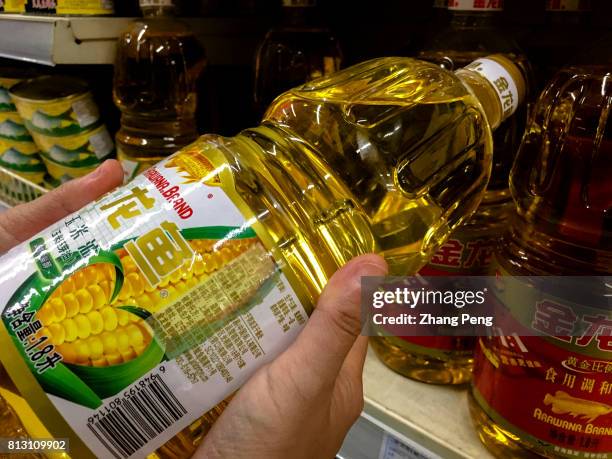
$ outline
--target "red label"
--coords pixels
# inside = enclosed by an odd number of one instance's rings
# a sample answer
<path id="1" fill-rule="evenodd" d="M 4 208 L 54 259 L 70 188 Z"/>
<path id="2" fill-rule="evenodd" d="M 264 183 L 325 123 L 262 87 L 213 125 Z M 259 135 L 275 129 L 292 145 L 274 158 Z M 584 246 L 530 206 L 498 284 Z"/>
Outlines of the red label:
<path id="1" fill-rule="evenodd" d="M 483 275 L 488 273 L 492 262 L 494 249 L 497 239 L 489 234 L 462 232 L 460 230 L 454 234 L 454 238 L 448 240 L 431 259 L 430 263 L 419 271 L 420 276 L 450 276 Z M 475 347 L 476 339 L 471 337 L 433 336 L 408 336 L 399 338 L 416 345 L 437 350 L 471 353 Z"/>
<path id="2" fill-rule="evenodd" d="M 585 353 L 570 351 L 540 337 L 480 338 L 475 355 L 474 381 L 475 394 L 485 412 L 498 424 L 520 437 L 525 433 L 533 438 L 525 440 L 546 442 L 551 453 L 564 457 L 607 458 L 612 451 L 612 360 L 591 357 Z"/>

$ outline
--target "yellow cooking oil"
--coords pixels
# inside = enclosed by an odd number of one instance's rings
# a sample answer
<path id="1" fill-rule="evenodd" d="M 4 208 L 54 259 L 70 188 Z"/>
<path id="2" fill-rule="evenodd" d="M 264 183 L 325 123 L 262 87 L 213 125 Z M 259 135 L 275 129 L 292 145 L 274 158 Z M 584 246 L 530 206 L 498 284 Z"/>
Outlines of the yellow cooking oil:
<path id="1" fill-rule="evenodd" d="M 286 92 L 273 102 L 259 127 L 247 129 L 231 139 L 208 134 L 177 153 L 172 161 L 179 163 L 197 155 L 200 163 L 213 164 L 217 175 L 225 177 L 219 184 L 256 231 L 261 241 L 298 295 L 305 311 L 311 311 L 330 276 L 341 266 L 357 255 L 373 252 L 381 253 L 389 264 L 391 274 L 413 274 L 423 266 L 453 230 L 474 212 L 481 200 L 490 175 L 492 154 L 491 132 L 505 117 L 503 102 L 490 79 L 499 75 L 490 73 L 491 66 L 521 84 L 520 73 L 511 61 L 502 56 L 490 56 L 488 60 L 453 73 L 433 64 L 408 58 L 384 58 L 368 61 Z M 189 457 L 223 410 L 225 401 L 218 405 L 150 455 L 161 458 Z M 29 388 L 19 388 L 26 401 L 30 398 Z M 16 410 L 27 430 L 29 420 Z M 210 246 L 211 254 L 223 247 Z"/>

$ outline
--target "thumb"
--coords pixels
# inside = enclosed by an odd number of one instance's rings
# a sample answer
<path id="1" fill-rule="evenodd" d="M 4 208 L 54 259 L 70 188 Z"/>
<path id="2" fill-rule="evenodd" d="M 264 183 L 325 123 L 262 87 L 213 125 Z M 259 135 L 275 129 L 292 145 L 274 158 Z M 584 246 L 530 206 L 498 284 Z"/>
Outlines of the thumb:
<path id="1" fill-rule="evenodd" d="M 70 181 L 58 188 L 29 203 L 18 206 L 0 215 L 0 253 L 23 241 L 28 239 L 50 225 L 81 208 L 85 205 L 122 184 L 123 180 L 123 172 L 119 163 L 114 160 L 108 160 L 91 173 L 81 178 Z"/>
<path id="2" fill-rule="evenodd" d="M 387 274 L 387 265 L 382 257 L 372 254 L 356 257 L 335 273 L 325 288 L 309 321 L 296 340 L 279 358 L 280 364 L 299 371 L 306 371 L 314 377 L 308 378 L 295 378 L 296 381 L 307 379 L 309 386 L 303 390 L 314 394 L 326 387 L 334 384 L 347 355 L 360 334 L 361 328 L 361 276 L 383 276 Z"/>

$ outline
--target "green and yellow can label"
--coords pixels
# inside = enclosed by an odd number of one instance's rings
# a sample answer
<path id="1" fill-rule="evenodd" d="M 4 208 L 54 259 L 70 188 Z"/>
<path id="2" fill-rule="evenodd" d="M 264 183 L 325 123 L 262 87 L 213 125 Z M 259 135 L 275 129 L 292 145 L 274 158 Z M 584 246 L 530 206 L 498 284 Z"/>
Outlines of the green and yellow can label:
<path id="1" fill-rule="evenodd" d="M 23 118 L 26 126 L 30 132 L 54 137 L 80 134 L 98 126 L 101 124 L 100 114 L 91 94 L 88 92 L 82 95 L 54 100 L 33 100 L 24 98 L 11 94 L 19 115 Z"/>

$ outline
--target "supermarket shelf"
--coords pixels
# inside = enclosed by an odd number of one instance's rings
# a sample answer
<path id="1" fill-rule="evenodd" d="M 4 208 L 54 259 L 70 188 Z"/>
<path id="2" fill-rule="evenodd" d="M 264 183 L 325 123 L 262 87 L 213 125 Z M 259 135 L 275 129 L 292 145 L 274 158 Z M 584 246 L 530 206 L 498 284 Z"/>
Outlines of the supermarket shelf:
<path id="1" fill-rule="evenodd" d="M 48 65 L 67 64 L 113 64 L 117 38 L 133 18 L 79 17 L 69 17 L 5 14 L 0 14 L 0 57 Z M 188 20 L 207 49 L 209 61 L 216 65 L 226 65 L 238 63 L 250 63 L 253 54 L 254 44 L 261 33 L 256 23 L 244 18 L 198 18 Z"/>
<path id="2" fill-rule="evenodd" d="M 342 459 L 378 459 L 383 442 L 390 436 L 392 441 L 397 440 L 402 443 L 402 453 L 380 457 L 442 459 L 470 459 L 475 458 L 490 459 L 494 458 L 481 444 L 473 428 L 468 412 L 466 391 L 451 387 L 427 385 L 404 378 L 385 367 L 370 348 L 364 371 L 365 406 L 361 417 L 351 430 L 339 454 Z"/>
<path id="3" fill-rule="evenodd" d="M 5 14 L 0 16 L 0 34 L 3 38 L 0 42 L 0 56 L 13 59 L 49 65 L 64 64 L 111 64 L 114 59 L 117 35 L 130 23 L 130 18 L 111 18 L 67 17 L 24 15 Z"/>

